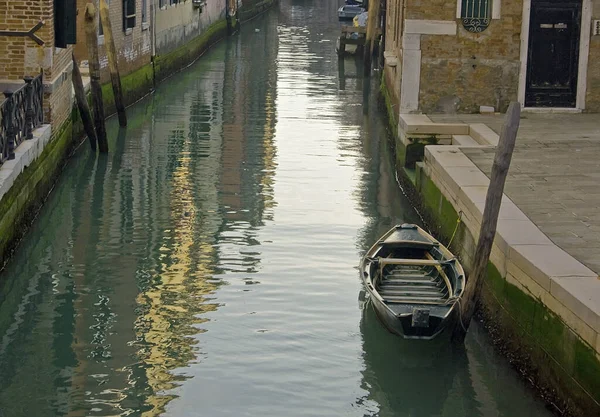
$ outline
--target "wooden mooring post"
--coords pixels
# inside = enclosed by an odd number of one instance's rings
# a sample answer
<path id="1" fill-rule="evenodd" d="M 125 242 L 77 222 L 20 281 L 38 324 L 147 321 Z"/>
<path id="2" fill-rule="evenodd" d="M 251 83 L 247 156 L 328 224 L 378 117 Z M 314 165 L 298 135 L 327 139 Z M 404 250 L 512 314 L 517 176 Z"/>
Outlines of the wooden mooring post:
<path id="1" fill-rule="evenodd" d="M 371 70 L 372 60 L 375 41 L 378 32 L 379 12 L 380 0 L 369 0 L 368 5 L 368 13 L 366 37 L 364 52 L 364 75 L 369 77 Z"/>
<path id="2" fill-rule="evenodd" d="M 85 94 L 81 73 L 73 52 L 72 54 L 73 69 L 72 74 L 72 80 L 74 88 L 76 101 L 85 132 L 88 137 L 92 150 L 96 152 L 96 147 L 97 139 L 91 114 Z"/>
<path id="3" fill-rule="evenodd" d="M 105 44 L 108 60 L 111 82 L 114 95 L 115 105 L 118 113 L 119 125 L 123 127 L 127 126 L 127 120 L 125 107 L 124 103 L 120 76 L 118 68 L 117 56 L 109 13 L 109 9 L 106 0 L 99 0 L 100 16 L 105 40 Z"/>
<path id="4" fill-rule="evenodd" d="M 93 106 L 94 119 L 95 123 L 98 142 L 99 151 L 104 153 L 108 152 L 108 147 L 105 124 L 105 120 L 102 93 L 100 82 L 100 68 L 99 61 L 96 16 L 96 7 L 91 3 L 87 3 L 85 13 L 85 23 L 86 41 L 88 52 L 88 56 L 90 76 L 90 82 Z"/>
<path id="5" fill-rule="evenodd" d="M 520 121 L 520 103 L 512 102 L 507 111 L 496 151 L 491 173 L 490 181 L 487 193 L 478 242 L 475 253 L 473 268 L 467 283 L 467 288 L 459 306 L 459 318 L 453 330 L 452 340 L 456 342 L 463 342 L 481 295 L 490 255 L 496 231 L 498 217 L 501 205 L 504 187 L 515 144 Z"/>

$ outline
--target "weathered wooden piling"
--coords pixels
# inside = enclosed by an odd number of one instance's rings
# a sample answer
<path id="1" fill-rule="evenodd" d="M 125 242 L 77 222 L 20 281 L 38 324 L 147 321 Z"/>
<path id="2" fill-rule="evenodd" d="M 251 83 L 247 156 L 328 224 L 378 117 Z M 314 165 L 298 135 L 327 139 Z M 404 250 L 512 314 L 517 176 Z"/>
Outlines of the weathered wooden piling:
<path id="1" fill-rule="evenodd" d="M 76 101 L 85 132 L 88 137 L 92 150 L 95 151 L 96 147 L 97 139 L 91 114 L 85 94 L 81 73 L 74 54 L 72 54 L 73 67 L 72 76 L 72 80 L 74 88 Z"/>
<path id="2" fill-rule="evenodd" d="M 85 13 L 85 21 L 86 41 L 88 52 L 88 56 L 90 76 L 90 82 L 93 106 L 94 120 L 95 122 L 99 151 L 104 153 L 108 151 L 108 147 L 105 124 L 105 120 L 103 104 L 102 91 L 100 83 L 100 70 L 98 48 L 96 17 L 96 7 L 91 3 L 87 3 Z"/>
<path id="3" fill-rule="evenodd" d="M 506 177 L 509 169 L 520 121 L 520 103 L 512 102 L 507 111 L 496 151 L 491 173 L 490 181 L 486 197 L 485 205 L 472 271 L 467 282 L 467 286 L 459 308 L 459 319 L 453 330 L 452 339 L 457 342 L 463 342 L 471 320 L 481 296 L 483 284 L 496 231 L 498 217 L 500 209 Z"/>
<path id="4" fill-rule="evenodd" d="M 127 120 L 125 107 L 124 103 L 120 76 L 118 68 L 117 56 L 109 13 L 109 9 L 106 0 L 100 0 L 99 4 L 100 12 L 100 19 L 102 24 L 105 41 L 105 46 L 107 54 L 110 74 L 112 87 L 114 95 L 115 105 L 118 113 L 119 125 L 123 127 L 127 126 Z"/>
<path id="5" fill-rule="evenodd" d="M 364 52 L 364 75 L 369 76 L 370 74 L 373 54 L 375 39 L 377 37 L 379 17 L 379 12 L 380 0 L 370 0 L 368 3 L 368 11 L 367 28 Z"/>

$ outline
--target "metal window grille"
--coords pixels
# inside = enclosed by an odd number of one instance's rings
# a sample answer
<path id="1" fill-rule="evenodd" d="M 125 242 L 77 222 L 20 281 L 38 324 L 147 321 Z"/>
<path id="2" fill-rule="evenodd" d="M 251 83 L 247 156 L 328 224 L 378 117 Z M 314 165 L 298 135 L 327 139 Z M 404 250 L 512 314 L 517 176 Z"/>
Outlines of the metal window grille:
<path id="1" fill-rule="evenodd" d="M 491 17 L 491 0 L 461 0 L 461 18 L 463 26 L 468 32 L 478 33 L 484 31 L 489 26 Z"/>

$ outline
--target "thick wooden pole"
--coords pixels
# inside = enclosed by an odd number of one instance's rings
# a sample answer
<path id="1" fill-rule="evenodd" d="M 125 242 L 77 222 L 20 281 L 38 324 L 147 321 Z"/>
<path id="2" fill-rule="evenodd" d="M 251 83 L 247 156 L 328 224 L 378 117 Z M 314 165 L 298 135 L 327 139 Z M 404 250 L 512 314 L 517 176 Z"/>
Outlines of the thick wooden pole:
<path id="1" fill-rule="evenodd" d="M 454 341 L 463 341 L 481 295 L 483 284 L 496 231 L 498 217 L 506 178 L 510 165 L 520 121 L 520 103 L 512 102 L 508 108 L 496 151 L 492 169 L 490 181 L 487 193 L 478 242 L 477 244 L 472 272 L 467 282 L 467 288 L 459 306 L 460 312 L 460 318 L 451 336 Z"/>
<path id="2" fill-rule="evenodd" d="M 100 13 L 100 17 L 103 29 L 105 40 L 105 46 L 107 54 L 111 81 L 114 94 L 115 104 L 117 110 L 120 127 L 124 127 L 127 126 L 127 120 L 122 91 L 120 75 L 118 68 L 117 56 L 109 13 L 109 9 L 106 0 L 100 0 L 99 3 Z"/>
<path id="3" fill-rule="evenodd" d="M 84 128 L 89 140 L 92 150 L 95 151 L 97 139 L 90 110 L 86 98 L 81 73 L 74 55 L 72 54 L 73 67 L 72 76 L 72 80 L 75 92 L 75 97 Z"/>
<path id="4" fill-rule="evenodd" d="M 379 16 L 379 4 L 380 0 L 369 0 L 368 5 L 368 12 L 367 29 L 364 50 L 364 75 L 369 77 L 371 70 L 371 66 L 373 51 L 374 40 L 376 37 L 377 28 Z"/>
<path id="5" fill-rule="evenodd" d="M 96 17 L 96 7 L 91 3 L 87 3 L 85 13 L 85 21 L 86 41 L 88 52 L 91 91 L 92 97 L 94 118 L 98 143 L 99 151 L 104 153 L 108 152 L 108 146 L 106 132 L 102 93 L 100 82 L 100 67 L 99 62 Z"/>

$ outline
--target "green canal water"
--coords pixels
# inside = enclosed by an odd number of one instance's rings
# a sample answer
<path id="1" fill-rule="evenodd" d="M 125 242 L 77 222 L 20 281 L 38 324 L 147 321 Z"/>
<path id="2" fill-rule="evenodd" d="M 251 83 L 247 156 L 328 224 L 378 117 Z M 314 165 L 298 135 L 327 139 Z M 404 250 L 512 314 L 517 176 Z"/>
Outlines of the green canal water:
<path id="1" fill-rule="evenodd" d="M 470 416 L 550 416 L 545 408 L 504 359 L 497 356 L 479 325 L 472 326 L 464 348 L 454 352 L 427 342 L 404 341 L 384 330 L 368 304 L 360 303 L 359 257 L 393 223 L 420 221 L 396 185 L 382 117 L 376 107 L 376 76 L 370 85 L 357 76 L 358 64 L 347 58 L 342 79 L 334 49 L 338 25 L 335 2 L 283 1 L 275 9 L 243 25 L 242 33 L 215 46 L 198 63 L 168 80 L 151 96 L 129 109 L 130 127 L 120 132 L 114 119 L 109 121 L 110 155 L 93 156 L 86 143 L 76 152 L 34 225 L 0 278 L 0 415 L 6 417 L 85 416 Z"/>

